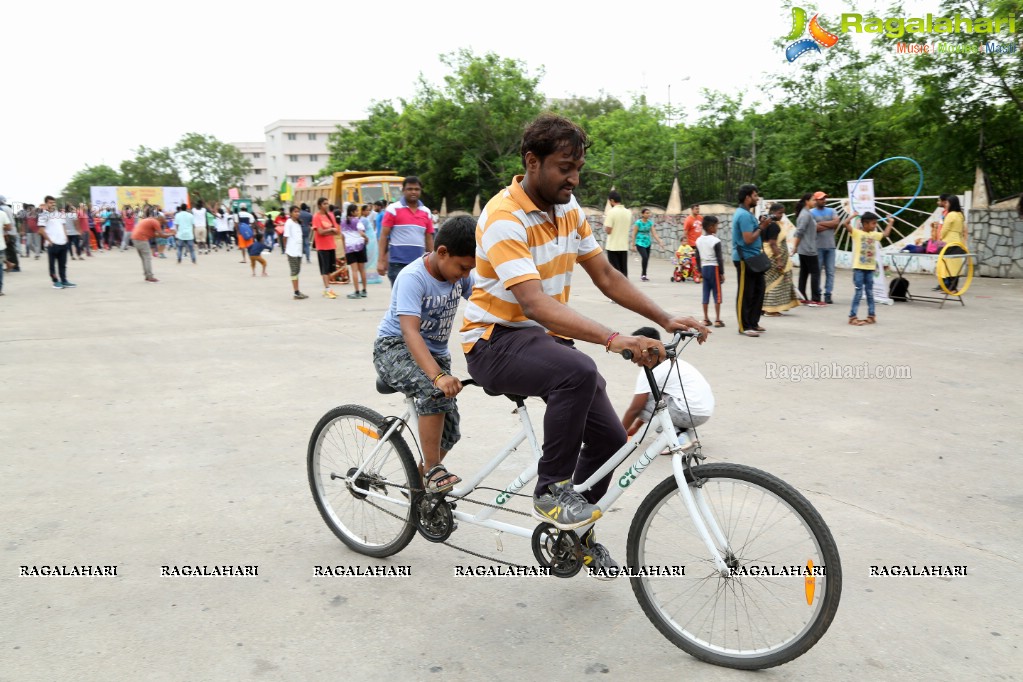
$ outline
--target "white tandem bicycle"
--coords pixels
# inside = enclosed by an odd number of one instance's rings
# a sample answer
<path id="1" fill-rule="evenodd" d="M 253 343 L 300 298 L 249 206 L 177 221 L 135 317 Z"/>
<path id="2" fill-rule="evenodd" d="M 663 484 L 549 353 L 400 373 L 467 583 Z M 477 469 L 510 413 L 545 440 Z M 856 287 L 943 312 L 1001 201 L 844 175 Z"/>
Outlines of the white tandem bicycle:
<path id="1" fill-rule="evenodd" d="M 632 521 L 626 546 L 632 588 L 647 617 L 671 642 L 700 660 L 726 667 L 753 670 L 784 664 L 807 652 L 825 633 L 835 616 L 841 596 L 842 572 L 837 546 L 825 522 L 809 501 L 792 486 L 761 470 L 734 463 L 705 463 L 698 442 L 676 432 L 651 370 L 645 370 L 657 406 L 648 426 L 658 433 L 646 449 L 639 449 L 642 438 L 631 440 L 586 481 L 574 487 L 583 493 L 629 458 L 638 454 L 631 466 L 617 477 L 597 505 L 604 514 L 666 448 L 671 452 L 673 474 L 654 487 L 640 505 Z M 385 417 L 362 405 L 344 405 L 330 410 L 316 425 L 308 446 L 308 476 L 313 497 L 323 518 L 335 535 L 352 550 L 375 558 L 393 555 L 408 545 L 417 531 L 431 542 L 445 542 L 460 521 L 531 539 L 535 559 L 554 576 L 573 577 L 584 567 L 578 534 L 546 524 L 520 526 L 494 518 L 518 513 L 507 506 L 519 492 L 535 478 L 541 451 L 523 397 L 509 395 L 522 425 L 513 439 L 481 470 L 444 495 L 425 493 L 416 460 L 402 434 L 407 429 L 418 444 L 417 414 L 411 398 L 402 417 Z M 524 441 L 533 453 L 529 465 L 503 489 L 481 487 L 481 483 Z M 674 372 L 681 341 L 696 334 L 678 331 L 666 349 Z M 684 575 L 666 575 L 643 567 L 685 566 Z M 467 498 L 477 489 L 495 494 L 487 503 Z M 454 508 L 462 501 L 481 506 L 476 514 Z M 395 392 L 378 382 L 380 393 Z"/>

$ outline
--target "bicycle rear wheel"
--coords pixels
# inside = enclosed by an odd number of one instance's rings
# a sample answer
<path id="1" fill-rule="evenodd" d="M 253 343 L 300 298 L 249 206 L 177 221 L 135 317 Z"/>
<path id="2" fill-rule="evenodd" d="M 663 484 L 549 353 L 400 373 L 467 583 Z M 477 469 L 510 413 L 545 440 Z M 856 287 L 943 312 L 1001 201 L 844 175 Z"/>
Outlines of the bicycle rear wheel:
<path id="1" fill-rule="evenodd" d="M 632 587 L 646 615 L 670 641 L 700 660 L 730 668 L 753 670 L 781 665 L 805 653 L 825 634 L 836 613 L 841 595 L 842 573 L 837 547 L 825 522 L 804 496 L 783 481 L 754 468 L 735 464 L 706 464 L 687 471 L 687 480 L 695 495 L 701 494 L 731 549 L 725 560 L 732 572 L 725 578 L 716 570 L 680 496 L 675 478 L 670 476 L 655 487 L 640 506 L 630 528 L 626 558 L 631 569 L 655 573 L 657 566 L 684 566 L 684 575 L 632 577 Z"/>
<path id="2" fill-rule="evenodd" d="M 418 468 L 404 439 L 395 433 L 382 445 L 379 440 L 386 430 L 384 417 L 369 408 L 356 405 L 345 405 L 333 409 L 320 419 L 309 440 L 307 461 L 309 482 L 313 497 L 324 521 L 341 541 L 356 552 L 375 557 L 391 556 L 406 547 L 416 533 L 411 503 L 412 489 L 421 487 Z M 371 466 L 355 477 L 363 462 L 375 452 Z"/>

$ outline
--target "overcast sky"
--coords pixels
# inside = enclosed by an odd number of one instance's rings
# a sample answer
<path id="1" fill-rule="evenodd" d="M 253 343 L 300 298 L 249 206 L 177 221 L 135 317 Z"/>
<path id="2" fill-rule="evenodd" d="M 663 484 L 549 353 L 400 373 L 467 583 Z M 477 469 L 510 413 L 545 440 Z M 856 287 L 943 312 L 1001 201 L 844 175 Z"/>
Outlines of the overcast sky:
<path id="1" fill-rule="evenodd" d="M 4 90 L 0 192 L 10 200 L 36 203 L 46 194 L 59 194 L 73 173 L 87 165 L 119 165 L 139 144 L 154 148 L 172 145 L 186 132 L 209 133 L 226 142 L 263 141 L 265 126 L 276 119 L 363 119 L 371 101 L 412 97 L 419 72 L 438 84 L 446 72 L 437 55 L 464 47 L 524 61 L 532 72 L 544 67 L 540 90 L 549 97 L 598 96 L 602 90 L 627 102 L 642 93 L 654 104 L 670 102 L 694 112 L 701 88 L 759 93 L 767 74 L 801 67 L 813 54 L 789 64 L 773 41 L 789 32 L 791 20 L 777 0 L 724 2 L 553 2 L 532 0 L 512 2 L 373 0 L 367 3 L 308 0 L 297 3 L 224 3 L 183 0 L 171 3 L 107 2 L 53 4 L 6 3 L 3 34 Z M 832 29 L 846 7 L 838 0 L 815 3 Z M 938 1 L 913 0 L 930 11 L 938 12 Z M 874 2 L 857 4 L 857 11 L 867 13 Z"/>

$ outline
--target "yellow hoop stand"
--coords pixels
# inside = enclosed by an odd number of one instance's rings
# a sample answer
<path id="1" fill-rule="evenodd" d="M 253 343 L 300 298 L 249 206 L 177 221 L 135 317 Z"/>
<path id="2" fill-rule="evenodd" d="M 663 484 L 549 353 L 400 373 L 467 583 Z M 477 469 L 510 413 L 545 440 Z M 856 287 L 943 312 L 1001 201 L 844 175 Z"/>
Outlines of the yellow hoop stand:
<path id="1" fill-rule="evenodd" d="M 935 269 L 935 274 L 939 286 L 944 293 L 950 296 L 960 297 L 968 290 L 973 278 L 974 270 L 973 261 L 968 250 L 964 244 L 960 242 L 948 242 L 939 253 Z M 949 262 L 953 260 L 957 261 L 961 258 L 950 259 L 950 261 L 944 261 L 945 253 L 951 247 L 958 247 L 962 250 L 966 267 L 965 284 L 961 285 L 954 293 L 945 286 L 944 279 L 938 274 L 941 266 L 944 266 L 945 272 L 950 274 L 951 270 Z M 949 277 L 963 277 L 963 274 L 955 275 L 948 274 Z M 960 273 L 963 271 L 961 263 L 958 268 Z M 953 254 L 958 256 L 961 254 Z"/>

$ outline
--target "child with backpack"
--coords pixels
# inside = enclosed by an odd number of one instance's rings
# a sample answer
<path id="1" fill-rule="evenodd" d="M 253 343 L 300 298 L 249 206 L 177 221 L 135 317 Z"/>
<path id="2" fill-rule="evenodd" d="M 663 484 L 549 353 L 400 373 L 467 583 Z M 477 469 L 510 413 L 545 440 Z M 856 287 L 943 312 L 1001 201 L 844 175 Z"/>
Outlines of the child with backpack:
<path id="1" fill-rule="evenodd" d="M 256 276 L 256 267 L 257 263 L 262 264 L 262 276 L 268 276 L 266 270 L 267 266 L 267 262 L 261 255 L 264 250 L 268 248 L 260 233 L 256 232 L 247 248 L 253 277 Z"/>

